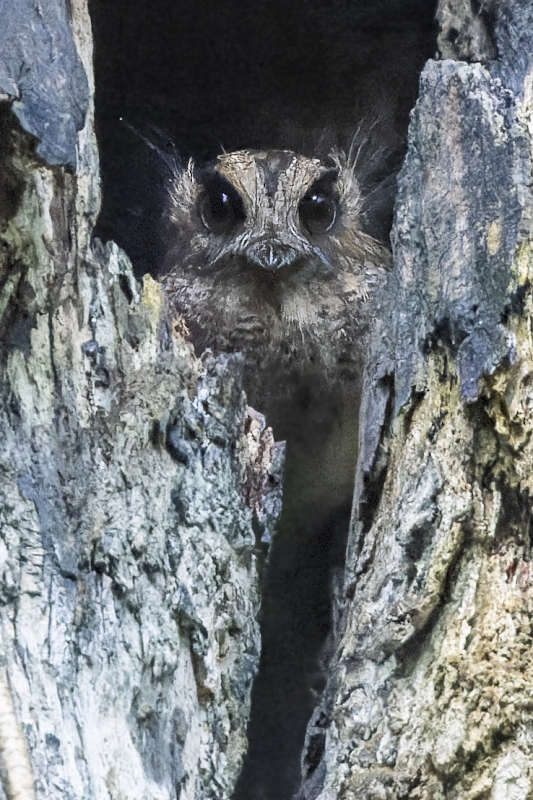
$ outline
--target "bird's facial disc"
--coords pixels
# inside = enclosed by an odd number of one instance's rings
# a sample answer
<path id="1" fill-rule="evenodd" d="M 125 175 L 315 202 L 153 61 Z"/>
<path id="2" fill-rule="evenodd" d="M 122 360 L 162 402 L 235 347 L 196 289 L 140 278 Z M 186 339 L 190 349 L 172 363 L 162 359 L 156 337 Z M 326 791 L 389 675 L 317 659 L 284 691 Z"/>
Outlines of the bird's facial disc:
<path id="1" fill-rule="evenodd" d="M 234 153 L 222 156 L 214 170 L 206 171 L 201 177 L 202 189 L 199 196 L 197 208 L 200 219 L 209 232 L 224 241 L 224 247 L 228 256 L 244 256 L 251 264 L 273 274 L 306 259 L 318 257 L 323 263 L 328 265 L 318 246 L 320 238 L 334 229 L 339 215 L 339 201 L 336 189 L 337 170 L 326 169 L 315 159 L 296 159 L 294 154 L 283 151 L 275 151 L 250 158 L 250 153 Z"/>

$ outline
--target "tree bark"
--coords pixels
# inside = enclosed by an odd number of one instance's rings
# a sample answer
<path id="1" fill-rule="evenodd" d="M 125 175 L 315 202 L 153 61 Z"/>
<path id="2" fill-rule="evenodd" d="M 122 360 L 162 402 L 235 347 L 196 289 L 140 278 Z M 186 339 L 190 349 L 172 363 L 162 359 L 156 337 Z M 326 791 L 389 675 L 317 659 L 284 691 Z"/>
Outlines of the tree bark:
<path id="1" fill-rule="evenodd" d="M 531 272 L 533 264 L 531 238 L 531 155 L 533 124 L 533 4 L 512 0 L 472 5 L 466 0 L 445 0 L 439 5 L 440 46 L 446 58 L 426 64 L 410 128 L 408 154 L 400 176 L 393 235 L 395 265 L 377 322 L 366 374 L 355 497 L 344 585 L 337 602 L 337 639 L 324 698 L 308 727 L 300 799 L 341 800 L 439 800 L 524 800 L 533 796 L 533 605 L 531 480 L 533 419 L 531 397 L 533 362 Z"/>
<path id="2" fill-rule="evenodd" d="M 159 285 L 147 276 L 142 289 L 134 280 L 128 260 L 117 247 L 89 241 L 99 205 L 98 165 L 92 114 L 92 42 L 85 0 L 70 2 L 51 0 L 44 5 L 18 0 L 3 7 L 0 55 L 0 387 L 0 480 L 3 503 L 0 513 L 0 796 L 12 800 L 56 798 L 191 798 L 230 798 L 245 751 L 250 692 L 259 657 L 258 584 L 264 543 L 279 511 L 282 455 L 262 417 L 246 407 L 240 381 L 240 357 L 196 359 L 185 332 L 167 322 Z"/>
<path id="3" fill-rule="evenodd" d="M 90 22 L 84 0 L 52 0 L 45 5 L 19 0 L 5 8 L 0 33 L 0 411 L 2 507 L 0 513 L 0 799 L 30 798 L 230 798 L 245 752 L 250 690 L 259 657 L 258 605 L 262 555 L 279 510 L 282 451 L 259 415 L 244 406 L 238 357 L 196 359 L 185 332 L 169 323 L 158 284 L 148 278 L 137 286 L 125 255 L 113 245 L 90 244 L 99 204 L 98 168 L 93 126 Z M 300 799 L 323 800 L 527 800 L 533 794 L 532 523 L 532 266 L 533 6 L 526 0 L 440 0 L 440 59 L 426 64 L 410 129 L 408 155 L 400 176 L 393 237 L 395 265 L 378 313 L 366 370 L 354 507 L 344 580 L 335 604 L 334 645 L 326 691 L 308 727 Z"/>

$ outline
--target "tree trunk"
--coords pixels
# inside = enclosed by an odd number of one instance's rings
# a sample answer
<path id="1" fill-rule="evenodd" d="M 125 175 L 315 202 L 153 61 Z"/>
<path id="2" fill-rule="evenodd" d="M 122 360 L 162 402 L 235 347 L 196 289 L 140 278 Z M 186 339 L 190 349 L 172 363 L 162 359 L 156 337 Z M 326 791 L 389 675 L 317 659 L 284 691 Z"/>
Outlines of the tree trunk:
<path id="1" fill-rule="evenodd" d="M 531 398 L 533 362 L 531 271 L 533 266 L 531 236 L 531 152 L 533 128 L 533 3 L 508 0 L 474 4 L 466 0 L 445 0 L 439 5 L 440 49 L 447 60 L 429 61 L 422 73 L 419 98 L 411 121 L 408 154 L 400 176 L 393 234 L 395 265 L 377 322 L 367 369 L 354 506 L 344 585 L 337 602 L 337 639 L 325 694 L 308 727 L 300 798 L 327 800 L 422 800 L 523 800 L 533 797 L 533 622 L 532 521 L 533 408 Z"/>
<path id="2" fill-rule="evenodd" d="M 279 510 L 279 475 L 283 453 L 260 417 L 244 405 L 238 357 L 196 359 L 184 333 L 166 322 L 159 285 L 147 277 L 143 290 L 135 282 L 126 256 L 114 246 L 89 243 L 99 204 L 98 162 L 93 129 L 90 21 L 84 0 L 72 1 L 70 16 L 63 0 L 50 0 L 41 7 L 28 0 L 3 5 L 0 41 L 0 322 L 3 337 L 0 353 L 0 477 L 2 496 L 0 540 L 0 797 L 22 800 L 53 798 L 191 798 L 229 798 L 245 751 L 250 692 L 259 657 L 258 581 L 264 543 Z"/>
<path id="3" fill-rule="evenodd" d="M 93 124 L 90 25 L 84 0 L 19 1 L 4 3 L 0 47 L 0 410 L 2 503 L 0 537 L 0 798 L 222 799 L 231 797 L 245 750 L 250 688 L 259 660 L 259 580 L 264 548 L 279 512 L 282 453 L 260 415 L 244 406 L 238 357 L 196 359 L 185 332 L 169 323 L 158 284 L 147 277 L 141 290 L 119 248 L 89 241 L 100 201 Z M 444 59 L 427 63 L 399 184 L 394 232 L 395 266 L 376 321 L 366 372 L 354 508 L 344 581 L 335 603 L 333 652 L 326 691 L 308 727 L 300 797 L 306 800 L 525 800 L 533 796 L 533 608 L 531 483 L 533 412 L 530 398 L 533 367 L 531 264 L 533 93 L 533 5 L 527 0 L 441 0 L 439 48 Z"/>

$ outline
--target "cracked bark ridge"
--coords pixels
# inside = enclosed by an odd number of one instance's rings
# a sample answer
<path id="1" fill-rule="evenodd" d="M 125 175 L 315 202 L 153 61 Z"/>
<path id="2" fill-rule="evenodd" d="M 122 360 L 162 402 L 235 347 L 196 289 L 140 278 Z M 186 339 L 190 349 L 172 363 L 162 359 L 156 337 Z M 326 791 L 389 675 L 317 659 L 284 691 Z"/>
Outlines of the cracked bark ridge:
<path id="1" fill-rule="evenodd" d="M 441 0 L 438 6 L 436 16 L 440 29 L 438 39 L 438 45 L 441 57 L 470 62 L 481 62 L 485 63 L 494 59 L 497 55 L 492 33 L 492 28 L 494 21 L 492 10 L 493 3 L 486 0 Z"/>
<path id="2" fill-rule="evenodd" d="M 23 130 L 13 112 L 15 102 L 0 102 L 0 484 L 3 498 L 0 523 L 0 797 L 43 800 L 56 798 L 220 800 L 231 796 L 245 749 L 251 685 L 259 661 L 259 570 L 265 547 L 260 538 L 272 528 L 280 505 L 282 452 L 261 417 L 245 407 L 239 356 L 197 359 L 181 330 L 169 323 L 159 285 L 147 277 L 142 290 L 133 278 L 127 257 L 115 246 L 89 242 L 100 198 L 91 104 L 75 141 L 76 173 L 42 159 L 48 147 Z M 71 35 L 92 86 L 90 31 L 85 3 L 74 0 Z M 48 104 L 48 91 L 57 78 L 51 58 L 41 100 L 52 117 L 73 87 L 69 81 L 58 83 L 58 105 Z M 49 46 L 64 47 L 66 8 L 43 16 L 57 36 Z M 65 144 L 64 129 L 48 132 L 60 150 Z"/>
<path id="3" fill-rule="evenodd" d="M 395 264 L 374 331 L 361 414 L 361 445 L 343 595 L 338 610 L 342 623 L 323 698 L 309 725 L 302 761 L 303 779 L 299 800 L 481 800 L 527 799 L 533 790 L 532 627 L 533 604 L 531 479 L 533 418 L 531 399 L 533 362 L 531 273 L 533 269 L 531 170 L 533 103 L 533 13 L 529 3 L 503 2 L 492 6 L 492 36 L 499 59 L 486 65 L 448 60 L 428 62 L 421 77 L 420 96 L 411 121 L 408 153 L 400 178 L 393 235 Z"/>

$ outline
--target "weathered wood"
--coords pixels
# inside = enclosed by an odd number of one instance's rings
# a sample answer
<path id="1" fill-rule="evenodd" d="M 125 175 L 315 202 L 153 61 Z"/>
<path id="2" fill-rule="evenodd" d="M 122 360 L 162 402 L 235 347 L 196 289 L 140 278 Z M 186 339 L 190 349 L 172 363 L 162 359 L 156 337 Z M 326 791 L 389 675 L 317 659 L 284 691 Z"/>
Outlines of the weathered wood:
<path id="1" fill-rule="evenodd" d="M 242 763 L 251 682 L 258 663 L 258 546 L 278 514 L 281 455 L 262 419 L 244 407 L 238 358 L 196 360 L 184 332 L 167 325 L 159 287 L 148 279 L 141 293 L 120 250 L 89 243 L 99 201 L 96 150 L 92 122 L 91 30 L 84 0 L 73 0 L 71 21 L 63 0 L 51 0 L 41 10 L 26 2 L 7 12 L 0 65 L 0 411 L 2 508 L 0 518 L 0 798 L 229 798 Z M 400 179 L 394 233 L 395 267 L 377 320 L 366 376 L 354 513 L 345 576 L 336 607 L 336 645 L 325 695 L 308 728 L 302 799 L 527 800 L 533 790 L 531 507 L 533 339 L 531 333 L 531 142 L 533 134 L 533 7 L 524 0 L 443 0 L 439 7 L 441 61 L 428 62 L 411 126 L 408 155 Z"/>
<path id="2" fill-rule="evenodd" d="M 531 236 L 533 198 L 531 193 L 533 6 L 512 1 L 483 4 L 483 19 L 465 2 L 441 4 L 441 45 L 461 35 L 461 56 L 475 62 L 482 54 L 487 64 L 430 60 L 422 74 L 419 99 L 411 121 L 408 155 L 400 176 L 393 237 L 395 266 L 377 323 L 367 371 L 361 423 L 361 447 L 344 588 L 339 599 L 340 630 L 325 695 L 308 728 L 300 798 L 359 800 L 529 798 L 533 789 L 532 645 L 531 510 L 532 435 Z"/>
<path id="3" fill-rule="evenodd" d="M 245 409 L 239 357 L 196 359 L 184 332 L 167 324 L 159 285 L 147 277 L 143 289 L 134 281 L 128 260 L 116 246 L 89 242 L 99 203 L 98 166 L 92 121 L 90 24 L 84 0 L 71 3 L 72 23 L 62 0 L 39 10 L 36 4 L 3 4 L 10 34 L 0 70 L 0 175 L 0 479 L 2 498 L 0 528 L 0 795 L 12 800 L 72 798 L 230 798 L 245 749 L 250 692 L 259 657 L 258 535 L 267 536 L 279 509 L 279 474 L 282 456 L 261 416 Z M 26 60 L 30 70 L 24 80 L 14 81 Z M 16 46 L 15 38 L 23 28 L 30 36 Z M 40 142 L 22 130 L 13 111 Z"/>

